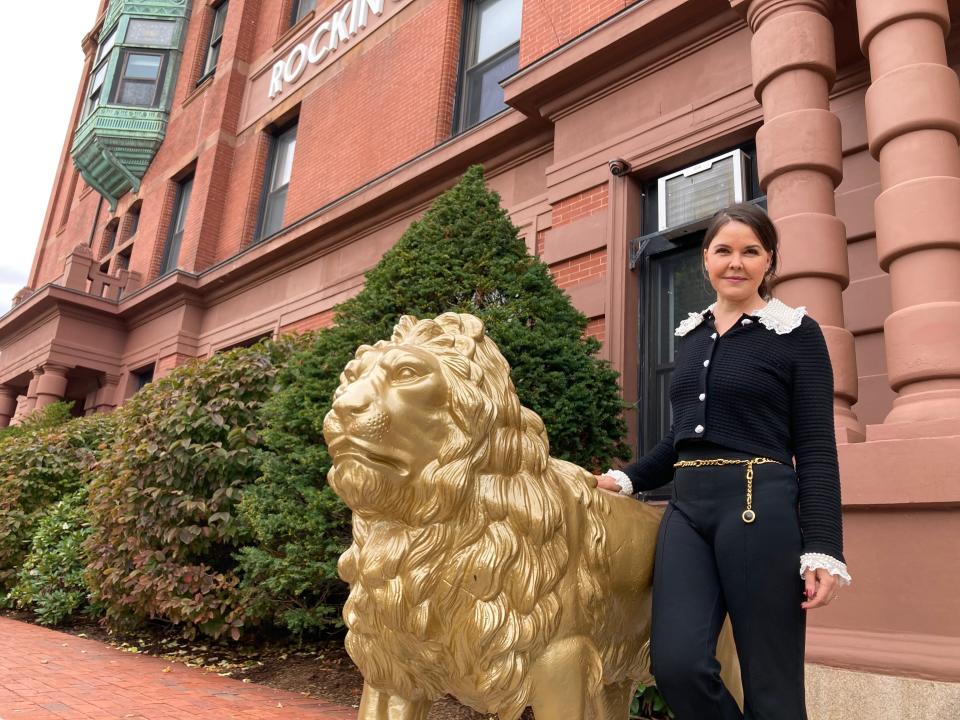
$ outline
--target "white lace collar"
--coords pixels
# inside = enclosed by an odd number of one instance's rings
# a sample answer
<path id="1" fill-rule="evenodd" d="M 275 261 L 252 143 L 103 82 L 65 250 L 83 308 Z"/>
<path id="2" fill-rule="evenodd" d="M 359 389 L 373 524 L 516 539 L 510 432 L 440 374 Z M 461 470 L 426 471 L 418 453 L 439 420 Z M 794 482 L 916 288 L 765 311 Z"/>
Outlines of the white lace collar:
<path id="1" fill-rule="evenodd" d="M 763 326 L 779 334 L 787 334 L 800 326 L 803 316 L 807 313 L 806 306 L 795 308 L 789 306 L 776 298 L 772 298 L 767 305 L 752 312 L 750 316 L 758 319 Z M 702 323 L 707 312 L 712 312 L 715 306 L 715 302 L 701 312 L 688 314 L 688 318 L 682 321 L 675 331 L 675 336 L 684 336 Z"/>

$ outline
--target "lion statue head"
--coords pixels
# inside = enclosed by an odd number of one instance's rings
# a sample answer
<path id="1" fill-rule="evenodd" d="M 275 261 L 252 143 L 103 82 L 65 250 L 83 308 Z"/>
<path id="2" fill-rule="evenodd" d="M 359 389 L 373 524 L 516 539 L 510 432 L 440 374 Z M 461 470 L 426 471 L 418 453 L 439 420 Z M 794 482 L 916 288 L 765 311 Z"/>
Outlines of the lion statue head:
<path id="1" fill-rule="evenodd" d="M 354 512 L 354 542 L 339 562 L 339 572 L 352 588 L 343 613 L 348 628 L 347 649 L 370 684 L 408 697 L 437 697 L 449 691 L 476 708 L 517 717 L 527 702 L 527 666 L 553 633 L 560 615 L 559 582 L 571 561 L 564 532 L 563 483 L 573 483 L 582 495 L 593 477 L 581 470 L 578 480 L 554 476 L 544 424 L 537 414 L 521 405 L 509 376 L 509 365 L 475 316 L 447 313 L 430 320 L 402 317 L 390 340 L 360 347 L 344 370 L 323 430 L 334 462 L 327 482 Z M 600 547 L 603 526 L 592 527 Z"/>

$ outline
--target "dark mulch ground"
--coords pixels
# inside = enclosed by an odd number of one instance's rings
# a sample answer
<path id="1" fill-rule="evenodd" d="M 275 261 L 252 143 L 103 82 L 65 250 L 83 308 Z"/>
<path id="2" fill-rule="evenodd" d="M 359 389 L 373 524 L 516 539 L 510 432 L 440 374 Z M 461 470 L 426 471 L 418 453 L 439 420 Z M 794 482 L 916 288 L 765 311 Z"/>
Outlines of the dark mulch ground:
<path id="1" fill-rule="evenodd" d="M 138 632 L 119 634 L 110 632 L 95 622 L 79 622 L 55 628 L 60 631 L 100 641 L 125 651 L 158 656 L 194 667 L 204 667 L 224 676 L 304 694 L 349 706 L 358 706 L 361 694 L 363 678 L 344 650 L 341 639 L 322 640 L 293 644 L 287 639 L 266 639 L 256 644 L 221 643 L 204 639 L 188 641 L 167 626 L 156 624 Z M 490 717 L 476 712 L 447 696 L 433 706 L 427 720 L 480 720 Z M 35 622 L 35 617 L 29 613 L 5 611 L 5 616 L 28 622 Z M 523 717 L 533 719 L 529 712 Z"/>

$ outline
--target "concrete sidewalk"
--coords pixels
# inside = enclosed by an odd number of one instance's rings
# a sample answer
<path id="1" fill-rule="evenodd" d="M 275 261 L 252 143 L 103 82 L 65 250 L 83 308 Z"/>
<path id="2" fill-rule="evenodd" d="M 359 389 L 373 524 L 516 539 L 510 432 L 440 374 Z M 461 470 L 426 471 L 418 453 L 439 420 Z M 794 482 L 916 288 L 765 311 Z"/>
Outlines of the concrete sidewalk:
<path id="1" fill-rule="evenodd" d="M 123 652 L 100 643 L 0 617 L 0 720 L 107 720 L 120 719 L 143 720 L 227 720 L 231 719 L 356 720 L 356 710 L 287 692 L 221 677 L 214 673 L 153 657 Z"/>

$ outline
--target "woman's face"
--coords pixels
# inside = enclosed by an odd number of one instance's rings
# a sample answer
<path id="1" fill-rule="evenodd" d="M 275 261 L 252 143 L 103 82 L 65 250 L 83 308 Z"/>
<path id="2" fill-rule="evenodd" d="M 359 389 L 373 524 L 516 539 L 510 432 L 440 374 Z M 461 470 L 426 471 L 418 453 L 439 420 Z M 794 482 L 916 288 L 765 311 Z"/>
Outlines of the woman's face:
<path id="1" fill-rule="evenodd" d="M 758 297 L 760 285 L 772 259 L 771 253 L 765 250 L 757 237 L 749 226 L 739 222 L 731 221 L 721 227 L 704 252 L 704 262 L 710 281 L 719 298 L 732 302 L 744 302 Z"/>

